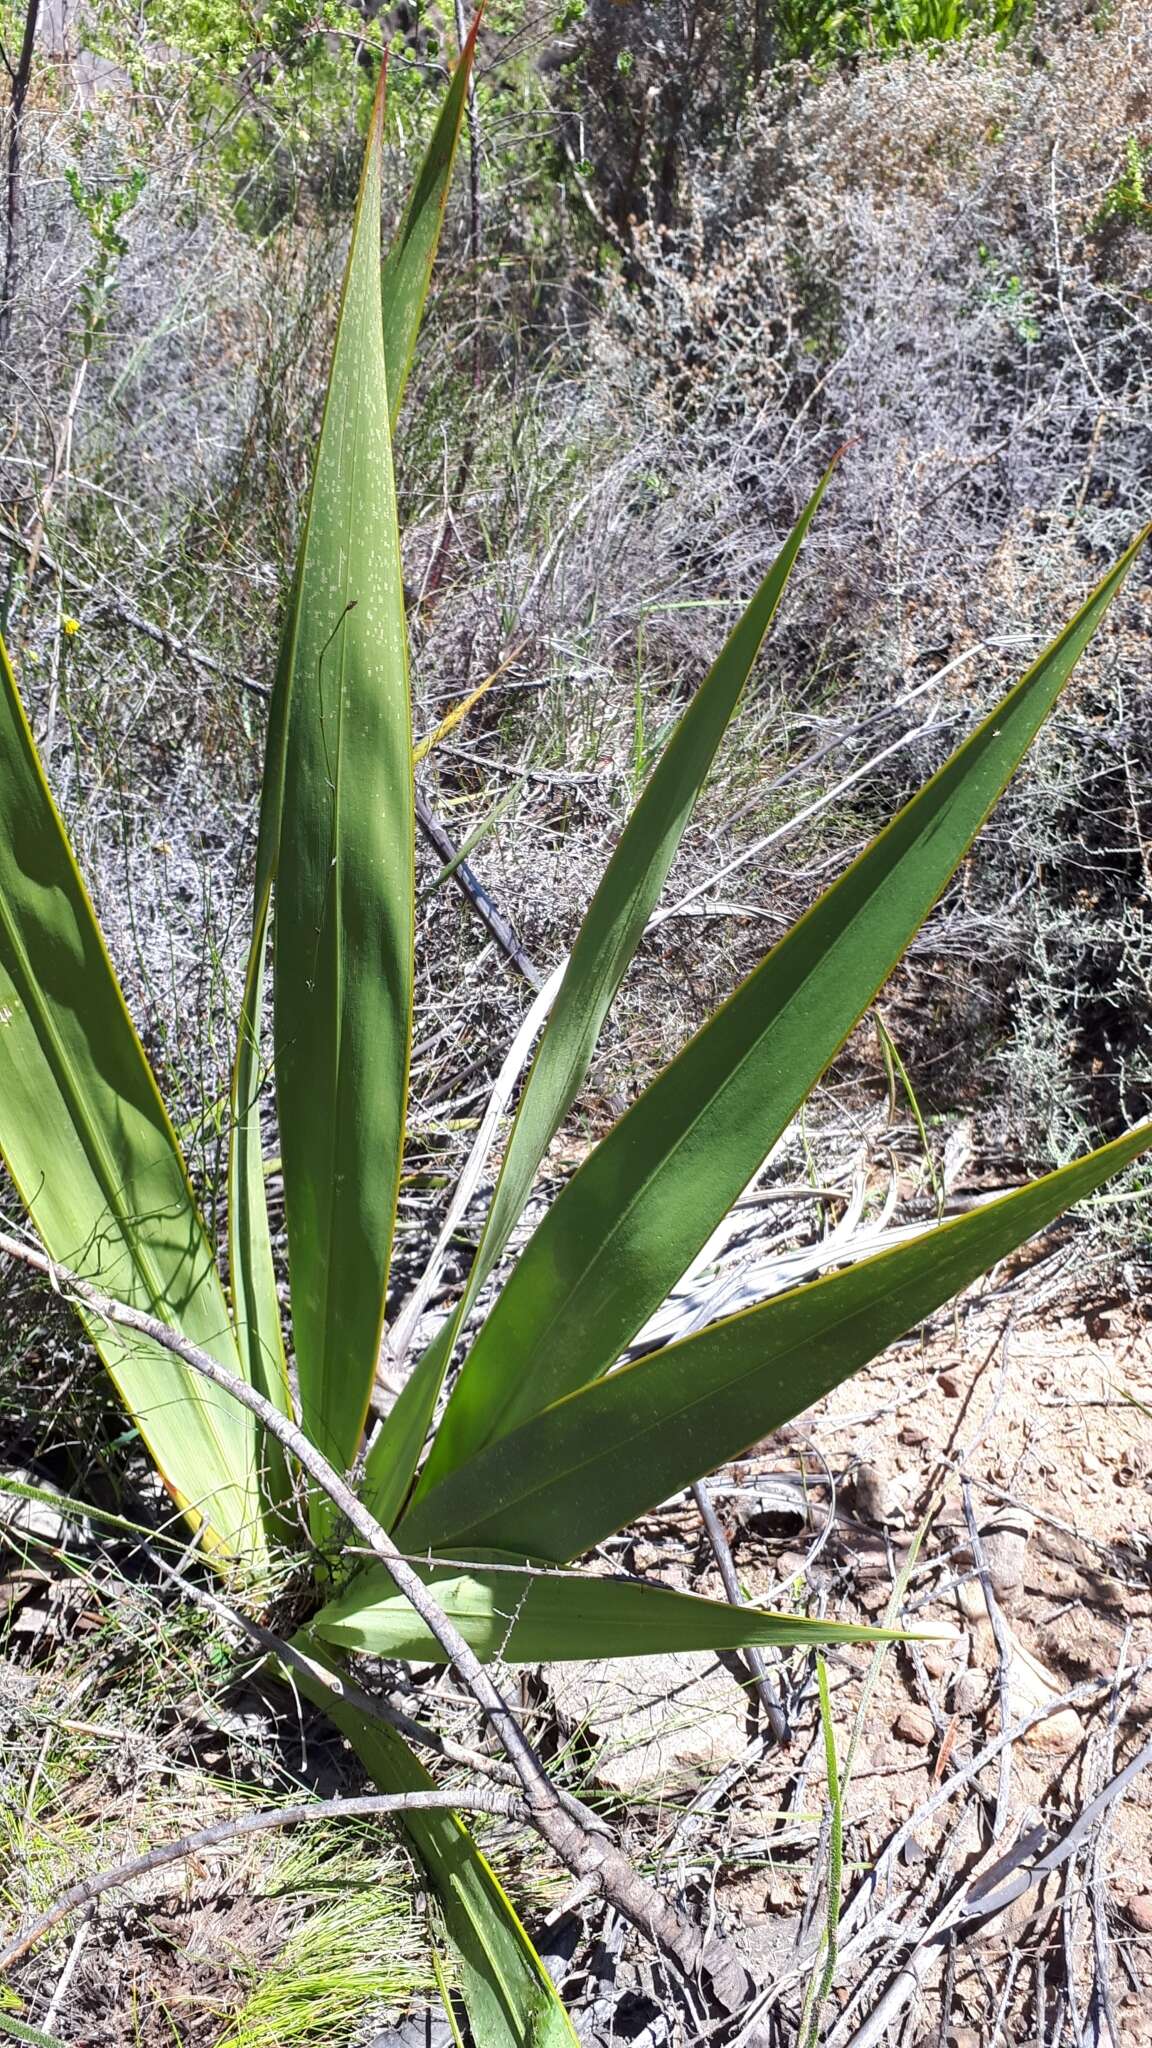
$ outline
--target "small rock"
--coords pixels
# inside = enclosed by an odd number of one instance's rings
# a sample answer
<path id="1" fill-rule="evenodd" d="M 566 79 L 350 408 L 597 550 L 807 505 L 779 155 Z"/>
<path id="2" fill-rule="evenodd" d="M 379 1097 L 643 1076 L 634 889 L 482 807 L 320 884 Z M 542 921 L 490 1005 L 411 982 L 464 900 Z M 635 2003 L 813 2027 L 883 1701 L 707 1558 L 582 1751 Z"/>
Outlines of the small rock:
<path id="1" fill-rule="evenodd" d="M 857 1595 L 857 1600 L 859 1605 L 868 1616 L 881 1616 L 888 1607 L 891 1593 L 890 1583 L 882 1582 L 874 1582 L 860 1586 Z"/>
<path id="2" fill-rule="evenodd" d="M 940 1391 L 949 1399 L 959 1398 L 962 1390 L 960 1380 L 957 1374 L 951 1371 L 946 1371 L 939 1374 L 937 1383 Z"/>
<path id="3" fill-rule="evenodd" d="M 920 1654 L 925 1670 L 930 1677 L 938 1681 L 951 1677 L 958 1667 L 967 1665 L 970 1660 L 970 1639 L 965 1632 L 957 1629 L 954 1625 L 932 1617 L 925 1617 L 920 1620 L 920 1627 L 925 1630 L 932 1628 L 933 1635 L 920 1643 Z"/>
<path id="4" fill-rule="evenodd" d="M 771 1877 L 766 1886 L 764 1896 L 764 1904 L 766 1909 L 774 1913 L 790 1912 L 796 1907 L 798 1888 L 794 1875 L 782 1870 Z"/>
<path id="5" fill-rule="evenodd" d="M 952 1707 L 954 1712 L 963 1717 L 973 1714 L 982 1706 L 988 1694 L 990 1681 L 987 1672 L 974 1666 L 959 1673 L 952 1691 Z"/>
<path id="6" fill-rule="evenodd" d="M 897 1524 L 903 1521 L 910 1494 L 909 1482 L 892 1469 L 870 1461 L 864 1461 L 857 1468 L 854 1481 L 857 1511 L 864 1520 L 879 1525 Z"/>
<path id="7" fill-rule="evenodd" d="M 595 1774 L 599 1782 L 626 1796 L 642 1791 L 686 1788 L 714 1775 L 747 1753 L 746 1702 L 739 1688 L 711 1653 L 691 1652 L 682 1654 L 559 1664 L 545 1668 L 559 1720 L 570 1731 L 582 1729 L 599 1743 Z"/>
<path id="8" fill-rule="evenodd" d="M 1032 1713 L 1058 1698 L 1061 1690 L 1058 1680 L 1013 1636 L 1011 1661 L 1008 1668 L 1008 1696 L 1009 1712 L 1013 1721 Z M 1023 1736 L 1025 1747 L 1053 1754 L 1068 1753 L 1078 1748 L 1083 1738 L 1083 1725 L 1073 1708 L 1057 1707 Z"/>
<path id="9" fill-rule="evenodd" d="M 896 1717 L 894 1728 L 895 1735 L 905 1742 L 917 1747 L 927 1747 L 934 1740 L 935 1726 L 930 1710 L 912 1703 L 902 1708 Z"/>
<path id="10" fill-rule="evenodd" d="M 407 2016 L 373 2037 L 368 2048 L 451 2048 L 453 2032 L 443 2014 L 430 2011 Z"/>
<path id="11" fill-rule="evenodd" d="M 91 1548 L 94 1540 L 92 1526 L 85 1517 L 79 1517 L 63 1506 L 65 1498 L 60 1488 L 35 1468 L 17 1467 L 0 1473 L 0 1534 L 18 1547 L 22 1539 L 29 1539 L 49 1548 Z M 10 1490 L 14 1486 L 27 1487 L 40 1497 L 33 1499 Z M 58 1500 L 63 1504 L 58 1510 L 53 1503 Z"/>
<path id="12" fill-rule="evenodd" d="M 1126 1904 L 1125 1910 L 1130 1923 L 1143 1933 L 1152 1935 L 1152 1893 L 1131 1895 Z"/>
<path id="13" fill-rule="evenodd" d="M 1021 1590 L 1028 1544 L 1035 1526 L 1034 1518 L 1025 1511 L 1007 1505 L 981 1531 L 981 1547 L 993 1591 L 1003 1604 L 1011 1606 Z"/>

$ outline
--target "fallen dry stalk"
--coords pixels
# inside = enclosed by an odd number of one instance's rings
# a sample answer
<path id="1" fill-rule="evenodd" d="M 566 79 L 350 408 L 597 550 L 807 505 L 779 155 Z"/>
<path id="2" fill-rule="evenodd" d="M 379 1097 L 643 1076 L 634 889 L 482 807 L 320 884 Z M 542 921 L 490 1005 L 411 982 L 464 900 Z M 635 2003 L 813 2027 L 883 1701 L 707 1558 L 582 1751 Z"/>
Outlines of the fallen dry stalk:
<path id="1" fill-rule="evenodd" d="M 77 1882 L 59 1895 L 48 1910 L 0 1952 L 0 1974 L 4 1973 L 70 1913 L 91 1904 L 105 1893 L 190 1856 L 260 1833 L 314 1821 L 446 1810 L 471 1812 L 523 1820 L 527 1817 L 523 1802 L 511 1794 L 494 1789 L 483 1793 L 438 1791 L 388 1795 L 361 1795 L 311 1801 L 265 1810 L 223 1821 L 143 1853 Z"/>
<path id="2" fill-rule="evenodd" d="M 141 1333 L 247 1408 L 330 1500 L 382 1564 L 434 1638 L 496 1733 L 524 1791 L 524 1816 L 576 1878 L 591 1879 L 609 1903 L 662 1950 L 688 1980 L 706 1979 L 718 2008 L 727 2015 L 739 2011 L 755 1992 L 747 1971 L 724 1939 L 707 1935 L 636 1870 L 621 1849 L 592 1832 L 566 1809 L 512 1710 L 474 1652 L 379 1523 L 298 1426 L 256 1390 L 158 1318 L 109 1297 L 20 1238 L 0 1232 L 0 1251 L 47 1276 L 57 1290 L 68 1292 L 103 1321 Z"/>

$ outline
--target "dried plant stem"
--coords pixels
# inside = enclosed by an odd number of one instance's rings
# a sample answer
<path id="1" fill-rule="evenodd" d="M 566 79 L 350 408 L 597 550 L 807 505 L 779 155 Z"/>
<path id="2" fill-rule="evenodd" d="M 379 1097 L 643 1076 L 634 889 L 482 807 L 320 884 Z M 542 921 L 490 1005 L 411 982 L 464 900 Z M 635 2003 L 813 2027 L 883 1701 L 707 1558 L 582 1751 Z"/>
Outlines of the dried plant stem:
<path id="1" fill-rule="evenodd" d="M 576 1878 L 592 1877 L 607 1901 L 660 1948 L 688 1979 L 706 1977 L 718 2008 L 731 2014 L 746 2004 L 754 1989 L 742 1963 L 723 1939 L 708 1936 L 637 1871 L 619 1848 L 592 1832 L 567 1811 L 513 1711 L 464 1637 L 441 1609 L 413 1567 L 403 1559 L 387 1532 L 296 1424 L 211 1355 L 154 1316 L 111 1298 L 22 1239 L 0 1232 L 0 1251 L 41 1273 L 103 1321 L 141 1333 L 249 1410 L 339 1511 L 380 1562 L 438 1644 L 497 1735 L 524 1791 L 525 1816 Z"/>
<path id="2" fill-rule="evenodd" d="M 704 1482 L 695 1482 L 690 1489 L 705 1529 L 729 1603 L 737 1608 L 746 1604 L 739 1582 L 725 1531 Z M 774 1679 L 769 1672 L 763 1653 L 755 1647 L 748 1647 L 742 1654 L 752 1674 L 757 1694 L 775 1741 L 785 1746 L 790 1738 L 789 1727 Z"/>
<path id="3" fill-rule="evenodd" d="M 30 81 L 41 0 L 28 0 L 20 52 L 14 69 L 7 65 L 11 84 L 9 108 L 6 180 L 6 237 L 2 300 L 0 304 L 0 351 L 7 347 L 17 286 L 22 199 L 21 131 L 24 108 Z"/>
<path id="4" fill-rule="evenodd" d="M 480 187 L 481 140 L 479 130 L 474 68 L 469 74 L 466 97 L 469 144 L 469 253 L 473 266 L 479 265 L 483 252 L 483 224 Z M 467 40 L 467 31 L 463 0 L 455 0 L 454 13 L 459 50 L 463 51 Z M 479 277 L 475 282 L 479 291 Z"/>
<path id="5" fill-rule="evenodd" d="M 0 1953 L 0 1974 L 4 1973 L 70 1913 L 89 1905 L 105 1893 L 171 1864 L 261 1832 L 315 1821 L 450 1810 L 495 1815 L 522 1821 L 526 1818 L 523 1802 L 513 1794 L 493 1789 L 483 1792 L 434 1790 L 392 1795 L 375 1794 L 308 1801 L 234 1817 L 152 1849 L 84 1879 L 59 1894 L 53 1904 Z"/>

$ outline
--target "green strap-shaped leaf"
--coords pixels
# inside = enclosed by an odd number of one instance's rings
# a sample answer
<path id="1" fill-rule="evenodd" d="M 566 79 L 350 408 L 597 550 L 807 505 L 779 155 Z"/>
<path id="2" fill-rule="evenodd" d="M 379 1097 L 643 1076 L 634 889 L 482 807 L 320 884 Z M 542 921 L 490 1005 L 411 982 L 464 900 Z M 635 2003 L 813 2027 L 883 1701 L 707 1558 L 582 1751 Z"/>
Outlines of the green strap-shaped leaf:
<path id="1" fill-rule="evenodd" d="M 694 1650 L 732 1650 L 744 1647 L 817 1647 L 827 1643 L 892 1640 L 881 1631 L 718 1602 L 641 1582 L 582 1574 L 534 1576 L 512 1570 L 485 1571 L 482 1562 L 463 1570 L 420 1568 L 441 1607 L 480 1658 L 532 1663 L 635 1656 Z M 309 1624 L 326 1641 L 377 1656 L 424 1662 L 444 1662 L 444 1652 L 381 1567 L 371 1567 Z"/>
<path id="2" fill-rule="evenodd" d="M 1142 535 L 1011 693 L 792 930 L 624 1116 L 567 1185 L 531 1239 L 490 1315 L 461 1374 L 451 1440 L 453 1456 L 476 1449 L 607 1369 L 677 1281 L 749 1180 L 892 969 L 955 870 L 1023 755 L 1117 591 L 1141 543 Z"/>
<path id="3" fill-rule="evenodd" d="M 252 938 L 240 1019 L 232 1092 L 233 1129 L 229 1184 L 230 1253 L 236 1322 L 253 1382 L 286 1413 L 290 1406 L 267 1207 L 259 1100 L 263 1077 L 259 1038 L 264 1000 L 268 922 L 281 833 L 287 705 L 291 698 L 299 606 L 313 602 L 318 564 L 309 554 L 307 522 L 287 612 L 269 722 L 256 869 Z M 424 309 L 453 167 L 480 17 L 478 13 L 460 58 L 402 220 L 382 269 L 383 348 L 391 425 L 394 429 Z M 278 1495 L 284 1491 L 284 1462 L 270 1444 L 267 1481 Z"/>
<path id="4" fill-rule="evenodd" d="M 256 857 L 252 934 L 243 992 L 231 1086 L 232 1121 L 229 1154 L 229 1250 L 234 1319 L 249 1378 L 285 1415 L 292 1411 L 269 1223 L 260 1098 L 264 1078 L 259 1039 L 265 1000 L 268 920 L 279 849 L 283 797 L 285 721 L 301 581 L 298 567 L 289 600 L 269 716 Z M 266 1437 L 265 1485 L 271 1500 L 284 1500 L 288 1491 L 287 1468 L 281 1447 Z M 301 549 L 301 568 L 307 557 L 306 530 Z"/>
<path id="5" fill-rule="evenodd" d="M 478 8 L 460 55 L 402 219 L 383 263 L 381 277 L 385 366 L 392 430 L 396 425 L 424 311 L 458 144 L 483 7 Z"/>
<path id="6" fill-rule="evenodd" d="M 382 1518 L 396 1514 L 419 1459 L 447 1361 L 463 1322 L 523 1210 L 541 1160 L 584 1081 L 601 1026 L 640 941 L 694 807 L 782 597 L 793 566 L 832 473 L 829 468 L 675 730 L 620 839 L 584 919 L 521 1102 L 464 1297 L 452 1319 L 425 1354 L 372 1447 L 366 1477 L 367 1495 Z M 466 1365 L 431 1452 L 427 1480 L 456 1463 L 472 1448 L 484 1414 L 484 1392 Z"/>
<path id="7" fill-rule="evenodd" d="M 707 1471 L 713 1470 L 809 1407 L 1025 1241 L 1152 1146 L 1152 1124 L 1147 1123 L 1103 1149 L 893 1250 L 749 1310 L 585 1387 L 489 1446 L 420 1501 L 403 1525 L 406 1548 L 451 1554 L 481 1548 L 561 1563 L 584 1552 Z"/>
<path id="8" fill-rule="evenodd" d="M 447 1811 L 404 1815 L 402 1823 L 439 1899 L 447 1932 L 459 1959 L 464 2000 L 478 2048 L 578 2048 L 577 2040 L 553 1986 L 500 1883 L 459 1817 Z M 348 1738 L 381 1792 L 400 1794 L 434 1789 L 434 1783 L 401 1737 L 292 1667 L 292 1681 L 328 1715 Z M 338 1669 L 308 1635 L 299 1635 L 295 1646 L 330 1671 Z"/>
<path id="9" fill-rule="evenodd" d="M 411 1019 L 414 894 L 414 810 L 405 622 L 380 309 L 379 243 L 381 99 L 377 98 L 355 219 L 295 599 L 285 726 L 284 778 L 274 929 L 274 1044 L 294 1334 L 302 1422 L 311 1439 L 338 1468 L 351 1463 L 362 1430 L 378 1351 L 402 1154 Z"/>
<path id="10" fill-rule="evenodd" d="M 0 1151 L 48 1253 L 112 1296 L 162 1318 L 239 1374 L 241 1367 L 221 1281 L 201 1223 L 178 1144 L 128 1014 L 93 911 L 43 774 L 6 652 L 0 643 Z M 257 1563 L 264 1550 L 253 1425 L 244 1410 L 144 1337 L 86 1319 L 87 1326 L 169 1489 L 195 1522 L 203 1519 L 208 1544 Z"/>

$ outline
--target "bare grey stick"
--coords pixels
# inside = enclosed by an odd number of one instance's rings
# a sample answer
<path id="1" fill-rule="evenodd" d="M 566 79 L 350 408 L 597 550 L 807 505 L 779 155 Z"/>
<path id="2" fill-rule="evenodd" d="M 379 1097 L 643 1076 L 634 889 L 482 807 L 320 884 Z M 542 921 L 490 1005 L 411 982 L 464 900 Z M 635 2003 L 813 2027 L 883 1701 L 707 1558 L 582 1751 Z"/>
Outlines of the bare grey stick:
<path id="1" fill-rule="evenodd" d="M 51 1906 L 0 1954 L 1 1975 L 70 1913 L 91 1903 L 111 1889 L 122 1887 L 136 1878 L 209 1849 L 222 1847 L 257 1833 L 319 1820 L 396 1815 L 409 1812 L 466 1811 L 525 1820 L 525 1805 L 516 1795 L 493 1788 L 483 1793 L 438 1790 L 388 1795 L 362 1795 L 310 1801 L 239 1816 L 154 1848 L 82 1880 L 58 1895 Z"/>
<path id="2" fill-rule="evenodd" d="M 728 1601 L 735 1607 L 747 1605 L 739 1583 L 726 1534 L 704 1482 L 694 1482 L 691 1489 L 714 1555 Z M 748 1647 L 742 1654 L 753 1676 L 757 1693 L 775 1740 L 785 1746 L 790 1738 L 790 1731 L 774 1679 L 770 1675 L 762 1653 L 758 1648 Z"/>
<path id="3" fill-rule="evenodd" d="M 254 1388 L 237 1377 L 211 1355 L 152 1315 L 113 1299 L 23 1240 L 0 1232 L 0 1251 L 45 1275 L 103 1321 L 140 1332 L 248 1409 L 293 1458 L 370 1548 L 429 1631 L 496 1733 L 524 1789 L 525 1815 L 576 1877 L 593 1877 L 607 1901 L 663 1951 L 689 1981 L 707 1978 L 719 2009 L 730 2014 L 744 2007 L 755 1990 L 742 1962 L 725 1939 L 706 1932 L 638 1872 L 620 1848 L 591 1833 L 566 1810 L 515 1715 L 475 1653 L 380 1524 L 299 1427 Z"/>

